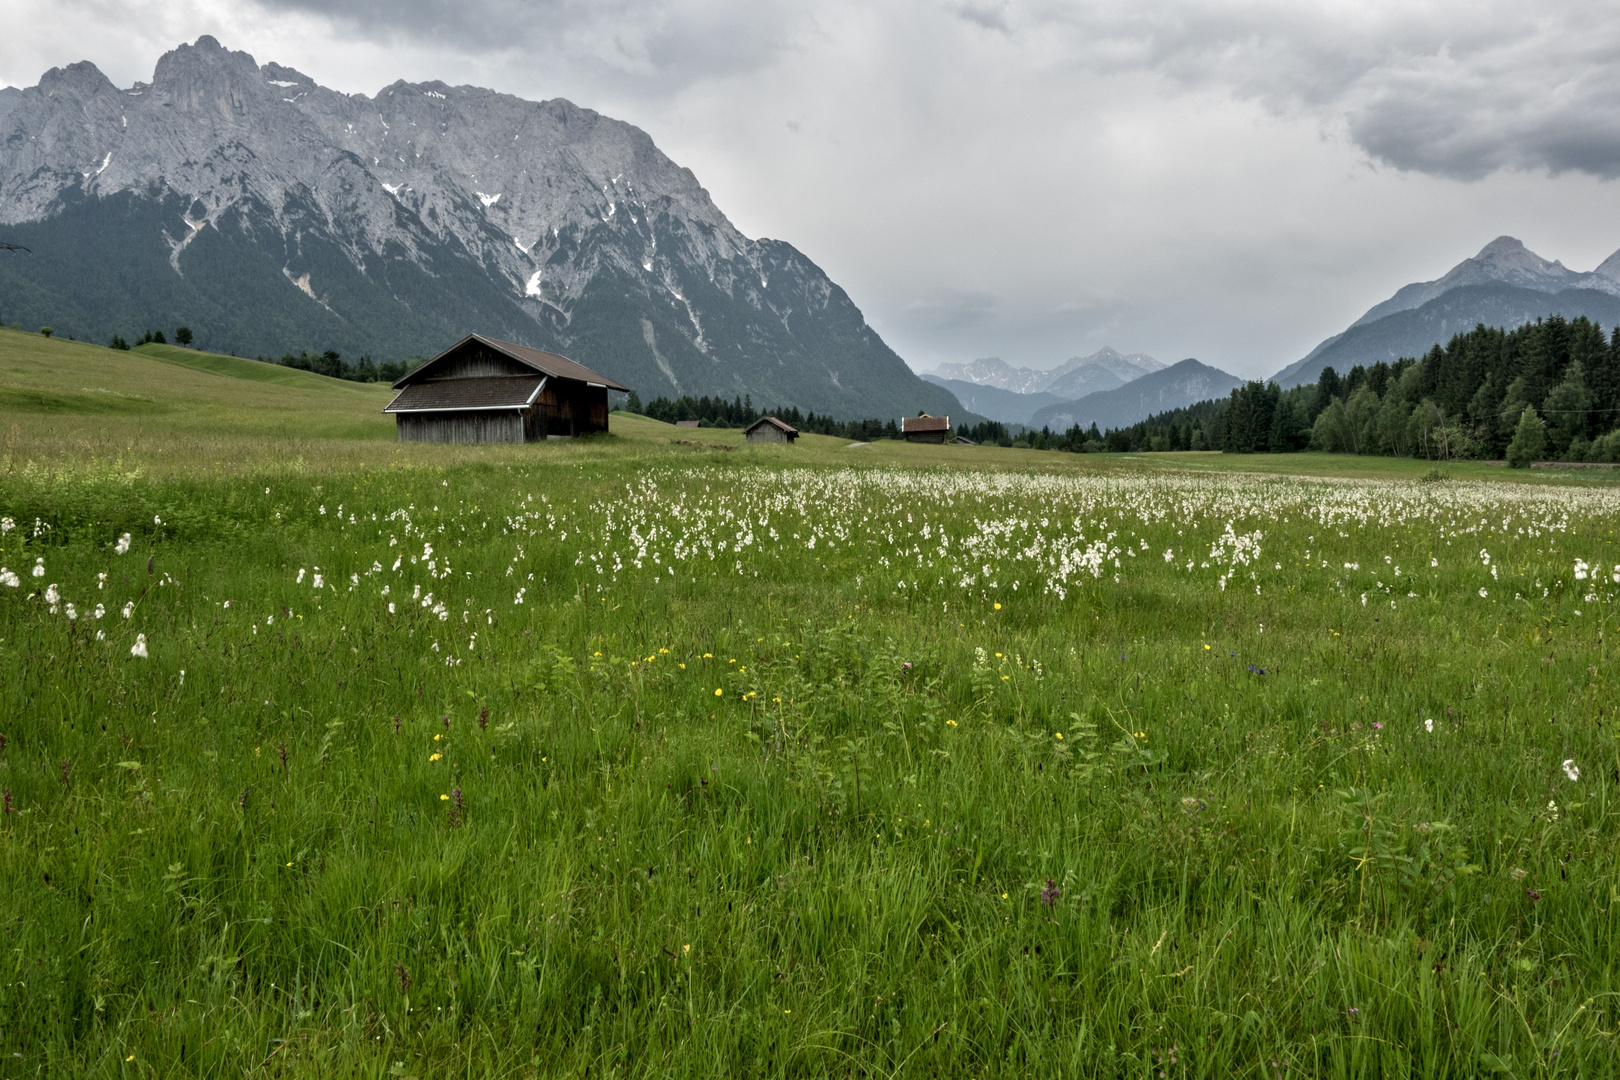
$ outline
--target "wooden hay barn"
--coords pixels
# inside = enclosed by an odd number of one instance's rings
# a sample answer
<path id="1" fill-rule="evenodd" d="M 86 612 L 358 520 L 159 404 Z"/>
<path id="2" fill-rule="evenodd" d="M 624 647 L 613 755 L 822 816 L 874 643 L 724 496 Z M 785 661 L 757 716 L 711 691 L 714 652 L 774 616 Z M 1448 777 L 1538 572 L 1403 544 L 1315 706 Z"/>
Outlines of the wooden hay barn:
<path id="1" fill-rule="evenodd" d="M 775 417 L 762 417 L 744 430 L 746 443 L 792 443 L 800 434 L 796 429 Z"/>
<path id="2" fill-rule="evenodd" d="M 398 440 L 445 443 L 522 443 L 608 430 L 608 391 L 629 389 L 560 355 L 473 334 L 414 369 L 392 385 L 399 392 L 383 412 L 396 415 Z"/>
<path id="3" fill-rule="evenodd" d="M 916 417 L 906 417 L 901 419 L 901 432 L 906 441 L 943 444 L 948 441 L 950 433 L 949 417 L 935 417 L 924 413 Z"/>

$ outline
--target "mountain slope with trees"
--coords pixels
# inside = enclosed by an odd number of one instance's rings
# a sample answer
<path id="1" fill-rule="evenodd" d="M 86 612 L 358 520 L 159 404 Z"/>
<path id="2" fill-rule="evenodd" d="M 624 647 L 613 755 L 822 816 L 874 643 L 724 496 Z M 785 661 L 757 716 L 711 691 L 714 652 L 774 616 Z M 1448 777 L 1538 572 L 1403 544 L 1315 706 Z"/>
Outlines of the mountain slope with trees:
<path id="1" fill-rule="evenodd" d="M 1304 450 L 1441 459 L 1462 458 L 1507 459 L 1516 465 L 1543 458 L 1575 462 L 1620 462 L 1620 324 L 1608 335 L 1591 319 L 1554 316 L 1509 329 L 1480 325 L 1419 357 L 1353 367 L 1344 376 L 1328 366 L 1314 382 L 1283 389 L 1274 382 L 1247 382 L 1222 401 L 1206 403 L 1198 417 L 1186 412 L 1153 417 L 1125 433 L 1124 441 L 1134 449 L 1165 442 L 1195 419 L 1200 441 L 1210 448 L 1239 453 L 1292 452 Z"/>

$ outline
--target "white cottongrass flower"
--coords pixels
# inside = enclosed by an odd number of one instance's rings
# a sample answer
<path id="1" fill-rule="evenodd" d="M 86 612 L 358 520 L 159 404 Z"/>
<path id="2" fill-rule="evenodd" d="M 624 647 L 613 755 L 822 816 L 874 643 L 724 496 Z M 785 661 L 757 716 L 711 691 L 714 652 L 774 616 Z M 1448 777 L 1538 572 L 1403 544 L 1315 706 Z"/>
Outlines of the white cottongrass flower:
<path id="1" fill-rule="evenodd" d="M 98 603 L 94 609 L 93 616 L 96 620 L 100 620 L 105 616 L 106 612 L 104 605 Z"/>
<path id="2" fill-rule="evenodd" d="M 126 532 L 119 538 L 114 547 L 114 551 L 116 555 L 123 555 L 127 554 L 130 548 L 132 538 L 130 533 Z"/>
<path id="3" fill-rule="evenodd" d="M 154 525 L 161 526 L 163 523 L 159 515 L 154 515 Z"/>
<path id="4" fill-rule="evenodd" d="M 395 605 L 392 601 L 388 605 L 388 610 L 390 615 L 395 614 Z"/>
<path id="5" fill-rule="evenodd" d="M 296 579 L 296 584 L 302 584 L 308 570 L 301 568 Z"/>
<path id="6" fill-rule="evenodd" d="M 47 588 L 44 595 L 46 602 L 54 607 L 59 603 L 61 599 L 58 587 L 56 583 L 51 583 Z"/>
<path id="7" fill-rule="evenodd" d="M 314 589 L 320 589 L 324 587 L 324 576 L 320 573 L 314 573 L 312 585 Z"/>
<path id="8" fill-rule="evenodd" d="M 105 641 L 105 632 L 101 630 L 97 630 L 95 640 L 100 641 Z"/>
<path id="9" fill-rule="evenodd" d="M 131 648 L 130 652 L 133 657 L 142 658 L 148 658 L 148 654 L 147 640 L 145 634 L 138 634 L 135 644 Z"/>
<path id="10" fill-rule="evenodd" d="M 122 615 L 126 620 L 132 616 L 135 606 L 133 601 L 127 601 L 122 610 Z"/>
<path id="11" fill-rule="evenodd" d="M 15 573 L 4 567 L 0 567 L 0 585 L 12 588 L 16 588 L 20 586 L 20 580 Z"/>
<path id="12" fill-rule="evenodd" d="M 36 578 L 44 577 L 46 572 L 43 558 L 36 558 L 36 563 L 32 570 L 32 576 Z"/>
<path id="13" fill-rule="evenodd" d="M 1432 733 L 1434 729 L 1434 721 L 1431 717 L 1424 721 L 1425 732 Z"/>
<path id="14" fill-rule="evenodd" d="M 70 602 L 65 605 L 65 613 L 69 621 L 77 621 L 78 613 L 74 604 Z"/>
<path id="15" fill-rule="evenodd" d="M 184 686 L 185 676 L 185 669 L 179 669 L 178 683 L 180 686 Z"/>
<path id="16" fill-rule="evenodd" d="M 15 521 L 10 516 L 0 517 L 0 535 L 11 532 L 16 526 Z"/>
<path id="17" fill-rule="evenodd" d="M 1566 759 L 1562 764 L 1562 770 L 1570 782 L 1578 782 L 1580 773 L 1579 766 L 1575 763 L 1574 759 Z"/>
<path id="18" fill-rule="evenodd" d="M 1488 598 L 1488 590 L 1484 588 L 1479 588 L 1479 596 L 1482 598 Z"/>

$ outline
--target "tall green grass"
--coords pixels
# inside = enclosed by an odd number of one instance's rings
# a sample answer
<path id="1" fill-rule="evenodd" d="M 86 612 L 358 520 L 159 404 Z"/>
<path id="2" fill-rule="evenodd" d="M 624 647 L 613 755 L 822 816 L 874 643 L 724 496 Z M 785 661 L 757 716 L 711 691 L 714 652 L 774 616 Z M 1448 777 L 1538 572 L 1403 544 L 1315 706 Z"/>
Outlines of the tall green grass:
<path id="1" fill-rule="evenodd" d="M 1180 1076 L 1611 1075 L 1616 1057 L 1616 767 L 1611 651 L 1615 502 L 1603 492 L 1531 504 L 1479 486 L 1208 480 L 1172 490 L 1141 474 L 1103 474 L 1094 487 L 1035 489 L 951 473 L 791 472 L 704 453 L 616 459 L 582 444 L 539 459 L 316 476 L 186 478 L 15 472 L 0 485 L 0 562 L 22 578 L 0 592 L 0 785 L 9 793 L 0 833 L 0 1075 L 1084 1075 Z M 1124 553 L 1052 595 L 1018 552 L 1070 519 Z M 934 531 L 1016 519 L 991 578 L 947 579 Z M 1263 532 L 1261 555 L 1221 588 L 1206 561 L 1225 524 Z M 1311 518 L 1325 488 L 1364 507 L 1359 517 Z M 669 545 L 683 527 L 723 545 L 680 555 Z"/>

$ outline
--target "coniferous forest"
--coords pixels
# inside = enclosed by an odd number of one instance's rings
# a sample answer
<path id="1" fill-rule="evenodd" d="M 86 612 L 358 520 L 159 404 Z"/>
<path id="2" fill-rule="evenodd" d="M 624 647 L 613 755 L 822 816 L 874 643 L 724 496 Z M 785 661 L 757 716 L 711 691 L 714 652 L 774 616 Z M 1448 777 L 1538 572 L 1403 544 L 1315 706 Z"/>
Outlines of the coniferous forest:
<path id="1" fill-rule="evenodd" d="M 1355 368 L 1342 375 L 1327 367 L 1317 382 L 1282 391 L 1276 384 L 1251 381 L 1224 399 L 1162 414 L 1106 436 L 1107 449 L 1157 450 L 1216 449 L 1237 453 L 1319 451 L 1446 460 L 1460 458 L 1505 459 L 1516 467 L 1538 460 L 1620 462 L 1620 326 L 1606 338 L 1601 327 L 1584 318 L 1553 317 L 1511 330 L 1479 326 L 1421 357 Z"/>

